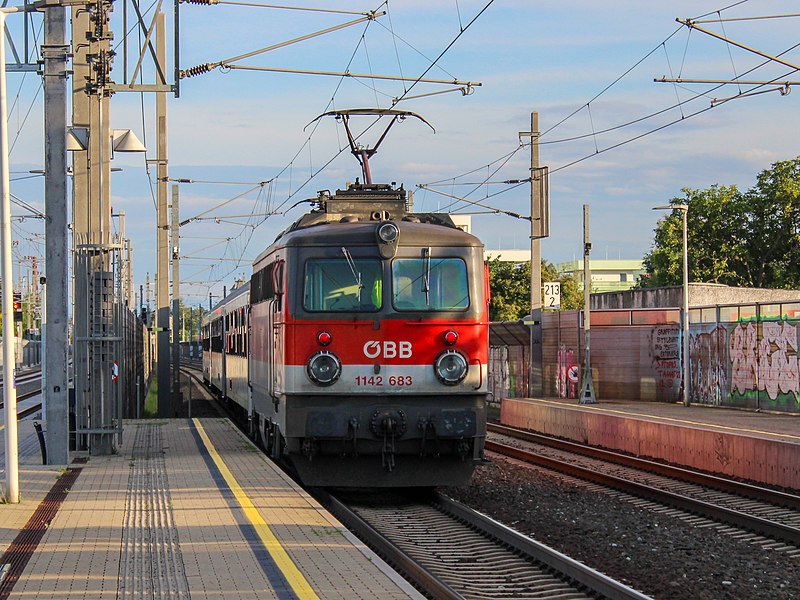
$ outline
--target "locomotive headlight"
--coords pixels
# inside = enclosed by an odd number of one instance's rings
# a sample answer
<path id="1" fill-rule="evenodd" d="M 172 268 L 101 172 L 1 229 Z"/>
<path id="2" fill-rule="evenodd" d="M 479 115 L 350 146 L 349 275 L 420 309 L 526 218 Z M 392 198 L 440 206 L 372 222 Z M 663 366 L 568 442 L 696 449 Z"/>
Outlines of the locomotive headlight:
<path id="1" fill-rule="evenodd" d="M 381 224 L 377 231 L 379 237 L 383 242 L 387 243 L 391 243 L 396 241 L 399 235 L 399 230 L 396 224 L 389 222 Z"/>
<path id="2" fill-rule="evenodd" d="M 331 385 L 337 381 L 341 373 L 342 369 L 341 361 L 336 355 L 328 351 L 319 351 L 311 356 L 307 364 L 306 369 L 308 375 L 311 380 L 318 385 L 323 386 Z"/>
<path id="3" fill-rule="evenodd" d="M 468 363 L 465 357 L 457 351 L 450 349 L 440 354 L 437 358 L 434 364 L 434 369 L 436 376 L 440 382 L 446 385 L 455 385 L 461 382 L 466 376 L 468 369 Z"/>

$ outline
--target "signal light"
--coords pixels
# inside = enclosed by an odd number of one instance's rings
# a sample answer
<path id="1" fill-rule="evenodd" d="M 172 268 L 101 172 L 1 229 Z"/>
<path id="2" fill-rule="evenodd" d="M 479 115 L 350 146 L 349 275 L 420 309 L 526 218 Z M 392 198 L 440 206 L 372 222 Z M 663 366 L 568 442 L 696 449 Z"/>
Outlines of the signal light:
<path id="1" fill-rule="evenodd" d="M 456 331 L 450 330 L 444 334 L 444 340 L 447 345 L 454 345 L 458 339 L 458 335 Z"/>
<path id="2" fill-rule="evenodd" d="M 21 293 L 17 292 L 14 292 L 12 297 L 13 299 L 13 317 L 14 321 L 23 321 L 22 306 L 21 297 Z"/>
<path id="3" fill-rule="evenodd" d="M 326 346 L 330 344 L 332 340 L 331 334 L 327 332 L 321 332 L 318 336 L 318 343 L 322 346 Z"/>

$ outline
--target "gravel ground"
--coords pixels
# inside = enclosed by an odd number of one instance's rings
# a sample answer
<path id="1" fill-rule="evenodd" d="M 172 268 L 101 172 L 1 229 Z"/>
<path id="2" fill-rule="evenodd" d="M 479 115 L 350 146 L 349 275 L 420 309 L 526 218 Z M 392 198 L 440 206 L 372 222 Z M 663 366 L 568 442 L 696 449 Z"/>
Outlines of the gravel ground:
<path id="1" fill-rule="evenodd" d="M 443 489 L 445 494 L 513 528 L 657 599 L 756 599 L 787 600 L 800 598 L 800 554 L 793 558 L 784 552 L 767 550 L 748 542 L 740 541 L 711 529 L 695 527 L 679 519 L 640 508 L 626 501 L 567 482 L 554 475 L 513 463 L 504 458 L 493 458 L 493 463 L 478 467 L 469 487 Z"/>

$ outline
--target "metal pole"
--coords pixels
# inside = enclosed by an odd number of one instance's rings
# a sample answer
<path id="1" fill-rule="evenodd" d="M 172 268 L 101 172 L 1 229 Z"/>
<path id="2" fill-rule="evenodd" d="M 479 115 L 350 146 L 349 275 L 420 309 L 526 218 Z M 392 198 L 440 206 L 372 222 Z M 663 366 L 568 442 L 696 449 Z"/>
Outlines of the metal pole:
<path id="1" fill-rule="evenodd" d="M 542 322 L 541 289 L 542 285 L 541 276 L 541 243 L 539 238 L 541 233 L 541 208 L 540 187 L 536 176 L 540 166 L 539 149 L 539 135 L 538 112 L 531 112 L 531 119 L 531 315 L 534 322 L 531 329 L 532 333 L 531 361 L 532 367 L 531 373 L 532 383 L 531 396 L 541 396 L 543 392 L 542 369 Z"/>
<path id="2" fill-rule="evenodd" d="M 157 228 L 157 299 L 156 303 L 157 347 L 158 411 L 158 417 L 168 417 L 173 415 L 171 397 L 169 315 L 169 267 L 168 236 L 169 224 L 167 210 L 167 111 L 166 92 L 156 93 L 157 149 Z M 156 36 L 156 46 L 157 60 L 160 65 L 166 65 L 165 14 L 161 12 L 157 15 Z"/>
<path id="3" fill-rule="evenodd" d="M 540 168 L 538 112 L 531 112 L 531 127 L 529 132 L 520 132 L 520 137 L 531 137 L 531 159 L 530 166 L 531 182 L 530 199 L 531 213 L 530 236 L 530 303 L 531 309 L 530 342 L 529 379 L 528 392 L 529 396 L 539 396 L 543 394 L 542 366 L 543 358 L 542 353 L 541 266 L 541 244 L 540 239 L 542 235 L 541 192 L 538 176 Z"/>
<path id="4" fill-rule="evenodd" d="M 41 417 L 46 423 L 47 417 L 48 395 L 47 394 L 48 385 L 47 380 L 47 363 L 45 350 L 47 343 L 47 323 L 46 319 L 47 301 L 47 287 L 45 277 L 41 277 L 43 292 L 41 296 L 41 302 L 40 311 L 42 316 L 40 322 L 40 337 L 41 359 L 41 374 L 42 408 Z"/>
<path id="5" fill-rule="evenodd" d="M 172 338 L 173 342 L 172 355 L 173 383 L 173 398 L 176 416 L 180 409 L 181 398 L 179 370 L 180 362 L 180 335 L 182 319 L 180 312 L 180 280 L 179 257 L 179 199 L 178 184 L 173 184 L 172 189 L 172 225 L 171 230 L 172 252 L 172 290 L 173 294 L 172 307 Z"/>
<path id="6" fill-rule="evenodd" d="M 688 292 L 689 288 L 688 283 L 688 227 L 687 225 L 689 204 L 673 204 L 668 205 L 653 207 L 653 210 L 681 210 L 682 220 L 683 256 L 682 316 L 682 336 L 683 338 L 682 349 L 683 372 L 682 379 L 683 394 L 682 401 L 685 407 L 690 405 L 690 392 L 691 382 L 690 378 L 689 347 L 689 307 Z"/>
<path id="7" fill-rule="evenodd" d="M 590 254 L 591 246 L 589 228 L 589 206 L 584 203 L 583 208 L 584 234 L 584 339 L 585 344 L 583 381 L 581 394 L 579 404 L 593 404 L 597 402 L 593 386 L 590 356 L 590 316 L 591 312 L 590 307 L 591 283 Z"/>
<path id="8" fill-rule="evenodd" d="M 6 484 L 5 502 L 12 504 L 19 503 L 18 447 L 17 434 L 17 419 L 14 342 L 12 253 L 8 136 L 6 76 L 5 25 L 6 13 L 0 10 L 0 209 L 2 224 L 2 257 L 0 263 L 2 282 L 3 350 L 3 364 L 4 382 L 3 391 L 6 432 L 5 430 Z"/>
<path id="9" fill-rule="evenodd" d="M 684 406 L 690 406 L 690 391 L 691 385 L 689 355 L 689 325 L 688 274 L 688 229 L 687 225 L 688 211 L 688 205 L 681 209 L 682 216 L 683 234 L 683 304 L 682 308 L 683 334 L 683 402 Z"/>

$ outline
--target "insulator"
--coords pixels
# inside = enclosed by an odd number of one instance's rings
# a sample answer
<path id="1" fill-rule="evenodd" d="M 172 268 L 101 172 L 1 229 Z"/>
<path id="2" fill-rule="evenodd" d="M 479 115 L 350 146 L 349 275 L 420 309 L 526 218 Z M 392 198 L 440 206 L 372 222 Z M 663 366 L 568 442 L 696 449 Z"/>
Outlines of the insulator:
<path id="1" fill-rule="evenodd" d="M 183 2 L 191 4 L 202 5 L 215 5 L 219 3 L 219 0 L 182 0 Z"/>
<path id="2" fill-rule="evenodd" d="M 187 78 L 196 76 L 202 74 L 206 73 L 212 70 L 213 66 L 209 63 L 204 64 L 200 65 L 181 71 L 181 78 Z"/>

